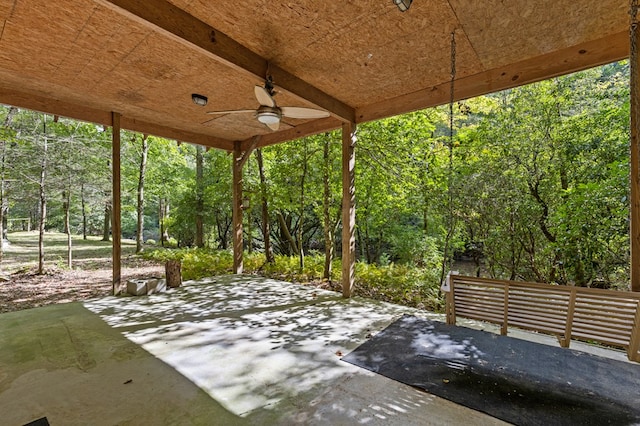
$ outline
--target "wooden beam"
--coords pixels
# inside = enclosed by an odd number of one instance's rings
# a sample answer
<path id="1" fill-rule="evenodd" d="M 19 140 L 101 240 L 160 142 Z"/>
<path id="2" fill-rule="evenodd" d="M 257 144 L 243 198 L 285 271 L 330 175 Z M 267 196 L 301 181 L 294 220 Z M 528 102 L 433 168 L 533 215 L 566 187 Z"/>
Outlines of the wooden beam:
<path id="1" fill-rule="evenodd" d="M 122 128 L 140 133 L 152 135 L 168 139 L 172 139 L 183 142 L 193 144 L 230 151 L 233 151 L 233 141 L 214 137 L 209 135 L 191 132 L 191 131 L 177 129 L 129 118 L 130 117 L 122 117 Z"/>
<path id="2" fill-rule="evenodd" d="M 344 121 L 355 121 L 355 112 L 353 108 L 321 91 L 317 88 L 286 71 L 237 42 L 225 34 L 170 3 L 164 0 L 102 0 L 101 2 L 120 13 L 126 12 L 132 17 L 149 28 L 162 30 L 166 34 L 191 48 L 198 48 L 214 59 L 246 75 L 263 81 L 268 74 L 272 76 L 275 84 L 280 88 L 298 98 L 325 110 Z"/>
<path id="3" fill-rule="evenodd" d="M 112 274 L 113 282 L 112 291 L 115 296 L 121 292 L 121 168 L 120 159 L 121 161 L 120 114 L 113 112 L 112 115 L 112 178 L 112 242 L 112 266 L 113 270 Z"/>
<path id="4" fill-rule="evenodd" d="M 458 79 L 455 83 L 455 100 L 462 100 L 551 78 L 623 59 L 629 56 L 628 32 L 625 31 L 600 39 L 532 58 L 519 62 Z M 377 103 L 358 108 L 356 112 L 356 122 L 361 123 L 449 103 L 449 81 L 441 84 Z"/>
<path id="5" fill-rule="evenodd" d="M 232 167 L 232 184 L 233 206 L 232 210 L 233 230 L 233 274 L 242 274 L 243 270 L 243 235 L 242 186 L 242 155 L 241 142 L 237 140 L 234 144 Z"/>
<path id="6" fill-rule="evenodd" d="M 638 51 L 640 47 L 640 31 L 637 13 L 637 2 L 632 2 L 631 15 L 630 45 L 635 47 L 631 49 L 630 66 L 630 162 L 630 286 L 632 291 L 640 291 L 640 138 L 640 55 Z"/>
<path id="7" fill-rule="evenodd" d="M 53 115 L 62 116 L 82 121 L 108 126 L 112 126 L 112 112 L 104 111 L 79 104 L 64 101 L 37 94 L 32 94 L 9 88 L 0 86 L 0 103 L 26 109 L 34 110 Z M 187 142 L 229 151 L 233 151 L 233 142 L 208 135 L 178 129 L 121 116 L 120 123 L 122 129 L 148 134 L 164 138 Z"/>
<path id="8" fill-rule="evenodd" d="M 243 169 L 244 165 L 249 158 L 252 153 L 255 149 L 261 139 L 261 135 L 257 135 L 242 143 L 241 144 L 241 149 L 242 153 L 239 166 Z M 249 145 L 245 148 L 244 147 L 245 145 Z"/>
<path id="9" fill-rule="evenodd" d="M 348 298 L 352 296 L 355 280 L 355 172 L 355 144 L 356 140 L 355 133 L 356 129 L 354 124 L 345 122 L 342 126 L 342 185 L 343 189 L 342 206 L 342 289 L 343 297 Z"/>
<path id="10" fill-rule="evenodd" d="M 11 88 L 0 86 L 0 103 L 26 109 L 42 112 L 48 114 L 53 114 L 88 122 L 99 124 L 106 126 L 112 126 L 112 113 L 109 111 L 104 111 L 68 102 L 62 101 L 42 95 L 24 92 Z"/>
<path id="11" fill-rule="evenodd" d="M 333 117 L 315 120 L 314 120 L 286 130 L 262 135 L 261 139 L 256 147 L 261 148 L 292 140 L 330 131 L 341 128 L 343 122 Z"/>

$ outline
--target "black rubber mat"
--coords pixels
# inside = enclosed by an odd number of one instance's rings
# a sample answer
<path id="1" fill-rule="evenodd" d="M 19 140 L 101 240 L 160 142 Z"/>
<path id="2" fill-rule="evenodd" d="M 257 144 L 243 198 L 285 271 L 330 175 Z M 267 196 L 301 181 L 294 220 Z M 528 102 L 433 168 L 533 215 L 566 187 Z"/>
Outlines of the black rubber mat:
<path id="1" fill-rule="evenodd" d="M 35 420 L 24 425 L 25 426 L 48 426 L 50 425 L 46 417 L 42 417 L 42 418 Z"/>
<path id="2" fill-rule="evenodd" d="M 625 425 L 640 424 L 640 365 L 601 357 L 578 351 L 545 345 L 491 333 L 408 316 L 403 316 L 342 359 L 347 362 L 375 372 L 400 382 L 426 390 L 430 393 L 517 425 Z"/>

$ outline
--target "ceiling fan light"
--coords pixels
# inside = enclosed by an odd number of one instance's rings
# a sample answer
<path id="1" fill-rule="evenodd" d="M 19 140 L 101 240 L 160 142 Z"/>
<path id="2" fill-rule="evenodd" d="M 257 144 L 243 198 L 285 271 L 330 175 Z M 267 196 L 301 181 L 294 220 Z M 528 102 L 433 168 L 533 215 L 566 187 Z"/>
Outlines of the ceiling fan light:
<path id="1" fill-rule="evenodd" d="M 208 102 L 208 98 L 206 96 L 195 93 L 191 95 L 193 103 L 197 105 L 202 107 L 206 106 Z"/>
<path id="2" fill-rule="evenodd" d="M 411 5 L 413 0 L 393 0 L 393 2 L 398 8 L 401 12 L 404 12 L 408 10 Z"/>
<path id="3" fill-rule="evenodd" d="M 260 122 L 267 125 L 270 124 L 274 124 L 279 122 L 281 118 L 279 114 L 275 112 L 271 111 L 262 111 L 257 114 L 257 118 L 259 122 Z"/>

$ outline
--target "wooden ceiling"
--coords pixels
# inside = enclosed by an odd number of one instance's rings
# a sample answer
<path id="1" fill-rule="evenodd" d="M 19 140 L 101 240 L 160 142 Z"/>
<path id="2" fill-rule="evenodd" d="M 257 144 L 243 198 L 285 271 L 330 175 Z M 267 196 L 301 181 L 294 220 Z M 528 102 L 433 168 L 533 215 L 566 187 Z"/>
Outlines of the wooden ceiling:
<path id="1" fill-rule="evenodd" d="M 401 13 L 391 0 L 325 1 L 254 0 L 215 2 L 201 0 L 0 0 L 0 102 L 110 126 L 112 111 L 122 114 L 122 128 L 223 149 L 232 150 L 234 140 L 249 143 L 260 134 L 260 147 L 339 127 L 343 121 L 364 122 L 446 103 L 449 97 L 451 31 L 456 31 L 456 99 L 467 98 L 622 59 L 629 55 L 629 3 L 621 0 L 495 0 L 415 0 L 408 12 Z M 283 119 L 280 130 L 275 132 L 258 123 L 253 114 L 207 115 L 207 111 L 258 108 L 252 87 L 262 84 L 267 73 L 274 78 L 278 106 L 304 106 L 324 109 L 332 114 L 329 118 L 310 120 Z M 207 107 L 195 106 L 190 99 L 193 92 L 208 96 Z"/>

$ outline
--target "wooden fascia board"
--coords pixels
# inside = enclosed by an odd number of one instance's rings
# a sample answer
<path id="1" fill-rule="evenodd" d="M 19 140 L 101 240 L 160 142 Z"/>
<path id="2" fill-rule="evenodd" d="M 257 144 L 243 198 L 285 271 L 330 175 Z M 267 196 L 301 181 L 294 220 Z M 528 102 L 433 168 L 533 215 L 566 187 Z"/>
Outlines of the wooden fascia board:
<path id="1" fill-rule="evenodd" d="M 108 126 L 112 126 L 112 111 L 105 111 L 47 97 L 23 92 L 13 89 L 6 88 L 0 86 L 0 103 L 26 109 L 34 110 L 53 115 L 62 116 L 82 121 Z M 207 135 L 172 128 L 130 118 L 122 115 L 120 124 L 123 129 L 175 140 L 221 149 L 229 151 L 233 150 L 233 141 L 217 138 Z"/>
<path id="2" fill-rule="evenodd" d="M 0 103 L 17 107 L 41 112 L 53 115 L 57 115 L 107 126 L 112 126 L 112 115 L 110 111 L 104 111 L 50 98 L 44 96 L 31 94 L 0 86 Z"/>
<path id="3" fill-rule="evenodd" d="M 334 130 L 340 128 L 344 121 L 331 117 L 311 121 L 286 130 L 263 135 L 255 146 L 255 148 L 260 148 L 317 134 Z M 244 150 L 251 146 L 254 140 L 253 137 L 241 142 Z"/>
<path id="4" fill-rule="evenodd" d="M 283 90 L 300 99 L 311 103 L 327 111 L 341 120 L 350 122 L 355 120 L 355 110 L 351 107 L 272 63 L 234 40 L 228 36 L 179 8 L 164 0 L 97 0 L 121 13 L 125 11 L 135 19 L 150 28 L 163 30 L 167 34 L 180 42 L 189 46 L 198 48 L 214 59 L 228 66 L 253 78 L 264 80 L 268 73 L 272 76 L 275 84 Z"/>
<path id="5" fill-rule="evenodd" d="M 207 135 L 173 128 L 130 118 L 123 115 L 121 122 L 122 128 L 133 131 L 179 141 L 228 151 L 232 151 L 234 146 L 233 141 L 222 139 Z"/>
<path id="6" fill-rule="evenodd" d="M 454 96 L 455 100 L 467 99 L 547 79 L 624 59 L 629 56 L 629 33 L 625 31 L 607 37 L 546 54 L 523 61 L 462 78 L 455 82 Z M 449 103 L 450 82 L 444 82 L 436 86 L 356 109 L 357 123 L 371 121 Z"/>

